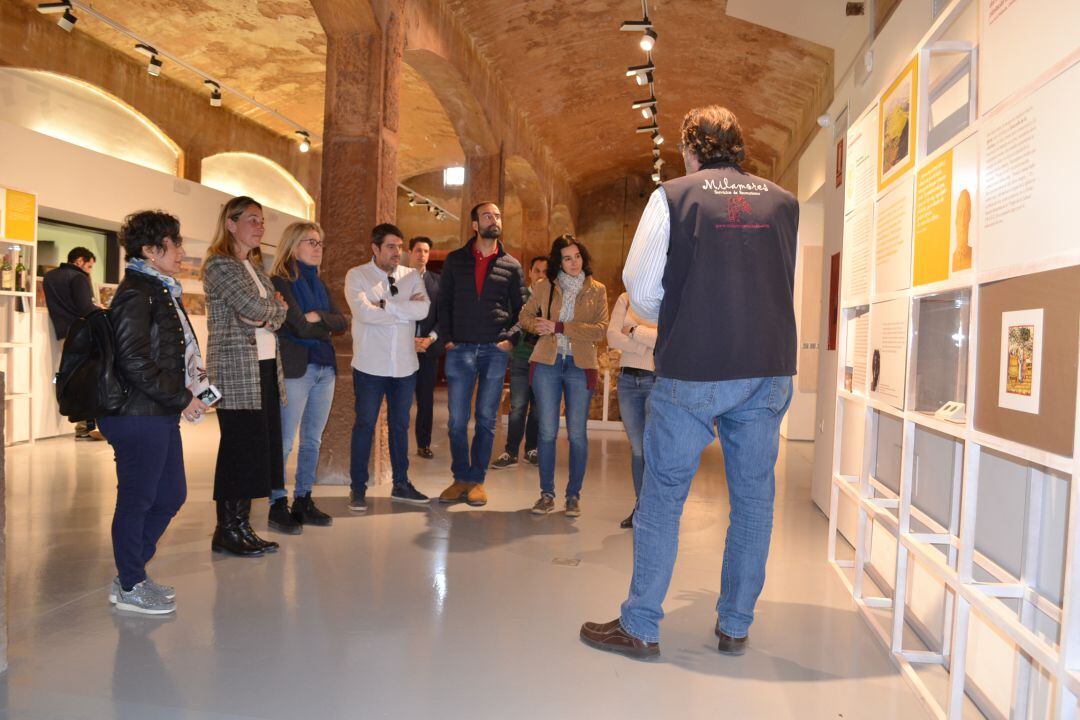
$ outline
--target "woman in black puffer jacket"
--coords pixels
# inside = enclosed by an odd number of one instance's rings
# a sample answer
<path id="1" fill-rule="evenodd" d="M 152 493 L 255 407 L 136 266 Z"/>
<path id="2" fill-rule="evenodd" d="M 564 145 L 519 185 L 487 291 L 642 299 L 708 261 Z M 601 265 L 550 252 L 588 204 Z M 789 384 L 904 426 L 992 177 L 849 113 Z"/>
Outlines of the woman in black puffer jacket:
<path id="1" fill-rule="evenodd" d="M 187 497 L 179 422 L 181 414 L 190 421 L 199 421 L 208 407 L 195 396 L 208 387 L 199 348 L 181 301 L 181 287 L 175 276 L 184 257 L 178 219 L 160 211 L 144 211 L 127 216 L 119 235 L 127 256 L 125 275 L 112 300 L 110 314 L 115 336 L 115 363 L 119 377 L 128 390 L 128 397 L 118 413 L 98 419 L 100 429 L 114 449 L 118 483 L 116 507 L 112 527 L 113 550 L 118 572 L 109 596 L 118 609 L 149 614 L 163 614 L 175 611 L 175 589 L 152 581 L 144 568 L 155 553 L 157 542 Z"/>

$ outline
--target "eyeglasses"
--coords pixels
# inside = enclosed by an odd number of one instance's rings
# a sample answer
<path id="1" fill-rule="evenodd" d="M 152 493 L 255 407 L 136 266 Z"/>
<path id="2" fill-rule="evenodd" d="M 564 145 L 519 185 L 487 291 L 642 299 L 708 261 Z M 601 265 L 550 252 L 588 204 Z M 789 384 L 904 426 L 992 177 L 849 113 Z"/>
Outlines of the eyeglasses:
<path id="1" fill-rule="evenodd" d="M 324 241 L 317 239 L 309 238 L 303 241 L 313 248 L 320 248 L 324 246 Z"/>
<path id="2" fill-rule="evenodd" d="M 399 290 L 396 285 L 396 279 L 392 276 L 388 275 L 388 279 L 389 289 L 392 297 L 398 294 Z"/>

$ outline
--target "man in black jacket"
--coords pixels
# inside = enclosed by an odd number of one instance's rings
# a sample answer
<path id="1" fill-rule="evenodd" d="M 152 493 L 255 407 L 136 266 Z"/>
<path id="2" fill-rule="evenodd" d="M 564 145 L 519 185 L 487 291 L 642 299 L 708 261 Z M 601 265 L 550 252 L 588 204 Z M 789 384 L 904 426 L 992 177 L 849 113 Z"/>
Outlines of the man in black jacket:
<path id="1" fill-rule="evenodd" d="M 415 435 L 418 456 L 427 459 L 434 458 L 430 447 L 433 421 L 433 398 L 437 379 L 439 358 L 443 353 L 443 347 L 438 337 L 437 326 L 437 304 L 440 282 L 440 275 L 426 268 L 432 243 L 429 237 L 417 236 L 409 241 L 409 266 L 422 276 L 427 294 L 431 303 L 427 317 L 416 324 L 416 336 L 414 340 L 419 365 L 415 392 L 416 404 Z"/>
<path id="2" fill-rule="evenodd" d="M 513 342 L 513 330 L 523 303 L 524 274 L 520 265 L 498 242 L 502 234 L 501 214 L 495 202 L 483 202 L 471 209 L 473 235 L 465 246 L 449 253 L 443 266 L 438 303 L 438 336 L 445 344 L 447 354 L 445 369 L 448 383 L 449 433 L 451 447 L 453 482 L 439 497 L 442 503 L 466 502 L 473 506 L 486 505 L 487 497 L 483 484 L 493 444 L 496 416 Z M 474 388 L 476 392 L 476 419 L 471 449 L 467 438 Z"/>
<path id="3" fill-rule="evenodd" d="M 76 247 L 69 252 L 66 262 L 45 274 L 43 281 L 43 288 L 48 312 L 57 340 L 65 340 L 69 330 L 74 321 L 90 313 L 96 306 L 90 275 L 96 261 L 95 254 L 85 247 Z M 80 421 L 76 426 L 76 440 L 99 440 L 104 439 L 96 429 L 94 421 Z"/>

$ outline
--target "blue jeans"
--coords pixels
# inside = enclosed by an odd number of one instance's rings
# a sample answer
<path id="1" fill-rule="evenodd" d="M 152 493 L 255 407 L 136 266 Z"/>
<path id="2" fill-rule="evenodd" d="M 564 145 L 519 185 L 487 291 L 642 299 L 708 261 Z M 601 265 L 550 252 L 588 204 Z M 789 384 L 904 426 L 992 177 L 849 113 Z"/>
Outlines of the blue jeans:
<path id="1" fill-rule="evenodd" d="M 514 457 L 518 456 L 523 436 L 524 436 L 526 453 L 537 448 L 538 424 L 534 396 L 530 386 L 529 373 L 530 363 L 528 359 L 512 358 L 510 362 L 509 380 L 510 384 L 510 407 L 505 452 Z"/>
<path id="2" fill-rule="evenodd" d="M 155 554 L 158 541 L 186 499 L 186 480 L 179 422 L 180 415 L 159 416 L 109 416 L 98 418 L 98 426 L 114 450 L 117 476 L 117 495 L 112 527 L 113 552 L 119 578 L 123 587 L 130 588 L 146 579 L 145 566 Z"/>
<path id="3" fill-rule="evenodd" d="M 567 431 L 570 446 L 569 463 L 569 475 L 565 497 L 580 497 L 588 456 L 588 442 L 586 428 L 592 392 L 587 386 L 585 371 L 574 364 L 573 357 L 559 355 L 552 366 L 539 363 L 534 366 L 532 383 L 539 419 L 538 458 L 541 493 L 555 496 L 554 478 L 556 457 L 556 440 L 559 428 L 560 405 L 564 394 Z"/>
<path id="4" fill-rule="evenodd" d="M 773 520 L 774 468 L 778 452 L 780 424 L 792 397 L 792 379 L 785 376 L 714 382 L 691 382 L 658 377 L 649 401 L 650 418 L 645 431 L 645 477 L 634 521 L 634 568 L 629 594 L 621 609 L 621 625 L 631 635 L 647 642 L 658 642 L 663 601 L 668 590 L 677 553 L 680 516 L 703 451 L 713 441 L 718 427 L 723 451 L 731 508 L 725 546 L 717 611 L 721 631 L 736 639 L 747 635 L 757 599 L 763 586 Z"/>
<path id="5" fill-rule="evenodd" d="M 617 382 L 617 392 L 622 423 L 631 447 L 631 465 L 633 486 L 636 498 L 640 497 L 645 465 L 643 449 L 643 439 L 648 416 L 648 400 L 655 382 L 655 375 L 634 375 L 620 372 Z"/>
<path id="6" fill-rule="evenodd" d="M 493 344 L 473 344 L 461 343 L 447 351 L 444 369 L 448 384 L 449 428 L 452 461 L 451 468 L 454 481 L 483 483 L 493 447 L 498 406 L 509 360 L 509 353 L 499 349 Z M 476 398 L 474 435 L 470 451 L 468 436 L 468 424 L 471 414 L 474 389 Z"/>
<path id="7" fill-rule="evenodd" d="M 369 477 L 368 467 L 376 423 L 383 397 L 387 398 L 388 439 L 393 481 L 395 486 L 408 483 L 408 467 L 409 419 L 417 374 L 399 378 L 370 375 L 354 369 L 353 374 L 355 402 L 355 422 L 352 430 L 350 468 L 351 490 L 358 493 L 365 492 Z"/>
<path id="8" fill-rule="evenodd" d="M 335 367 L 309 364 L 304 375 L 298 378 L 285 378 L 287 404 L 282 407 L 283 465 L 287 463 L 298 428 L 300 434 L 294 491 L 294 497 L 304 496 L 310 493 L 316 481 L 316 472 L 323 431 L 328 420 L 336 382 L 336 371 Z M 271 501 L 287 496 L 286 490 L 282 488 L 272 490 Z"/>

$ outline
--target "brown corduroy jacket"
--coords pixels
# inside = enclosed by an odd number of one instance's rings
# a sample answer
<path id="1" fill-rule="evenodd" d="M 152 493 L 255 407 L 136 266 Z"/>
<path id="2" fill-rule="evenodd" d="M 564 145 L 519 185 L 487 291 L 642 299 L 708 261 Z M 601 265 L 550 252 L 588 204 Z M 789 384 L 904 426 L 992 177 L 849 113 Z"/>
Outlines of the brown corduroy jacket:
<path id="1" fill-rule="evenodd" d="M 562 334 L 568 338 L 575 365 L 582 369 L 598 369 L 596 343 L 605 339 L 608 322 L 608 310 L 605 285 L 588 276 L 575 302 L 573 320 L 563 323 Z M 558 322 L 562 301 L 562 292 L 556 282 L 552 298 L 552 284 L 546 277 L 533 284 L 531 296 L 521 311 L 519 318 L 521 328 L 536 335 L 536 319 L 541 316 Z M 554 364 L 557 356 L 557 334 L 539 337 L 529 361 L 549 365 Z"/>

